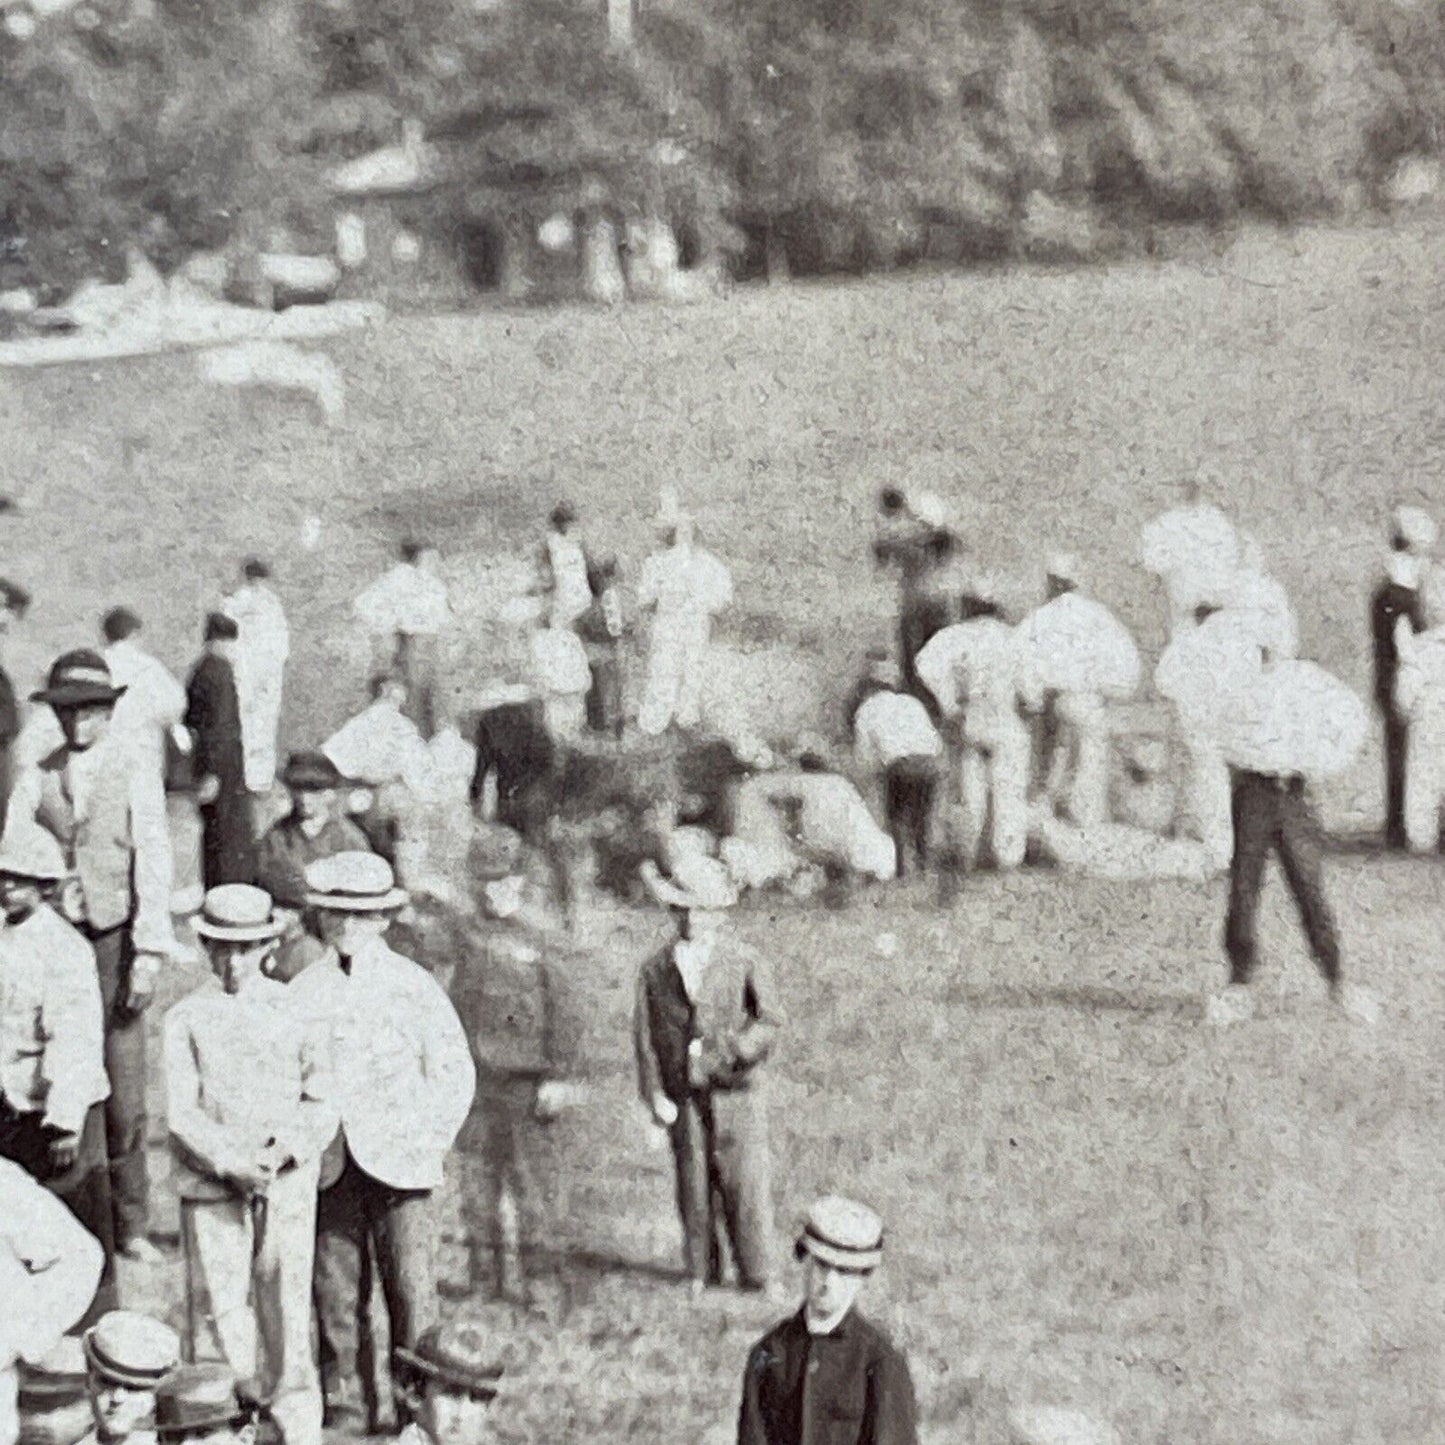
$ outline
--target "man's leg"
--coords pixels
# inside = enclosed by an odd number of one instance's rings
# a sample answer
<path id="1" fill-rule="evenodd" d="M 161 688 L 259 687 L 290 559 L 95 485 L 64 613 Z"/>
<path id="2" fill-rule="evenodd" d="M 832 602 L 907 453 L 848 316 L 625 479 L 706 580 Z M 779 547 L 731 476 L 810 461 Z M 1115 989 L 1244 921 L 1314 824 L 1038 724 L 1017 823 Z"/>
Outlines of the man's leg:
<path id="1" fill-rule="evenodd" d="M 929 860 L 932 835 L 933 820 L 938 781 L 936 769 L 929 764 L 918 764 L 911 782 L 912 801 L 911 816 L 912 844 L 921 870 L 926 868 Z"/>
<path id="2" fill-rule="evenodd" d="M 1312 953 L 1322 974 L 1331 985 L 1339 984 L 1341 974 L 1340 948 L 1335 920 L 1324 894 L 1322 831 L 1301 783 L 1294 783 L 1282 797 L 1278 846 L 1280 861 L 1287 882 L 1294 896 Z"/>
<path id="3" fill-rule="evenodd" d="M 1385 835 L 1387 847 L 1403 850 L 1407 845 L 1406 820 L 1408 724 L 1390 708 L 1385 711 L 1384 740 L 1384 754 L 1386 777 L 1386 804 Z"/>
<path id="4" fill-rule="evenodd" d="M 908 840 L 907 795 L 906 781 L 899 766 L 896 762 L 885 770 L 883 784 L 886 824 L 895 848 L 897 875 L 900 879 L 905 876 Z"/>
<path id="5" fill-rule="evenodd" d="M 711 626 L 710 618 L 704 617 L 686 619 L 680 652 L 680 666 L 676 705 L 675 720 L 681 728 L 695 728 L 700 721 L 706 675 Z"/>
<path id="6" fill-rule="evenodd" d="M 77 1327 L 87 1327 L 118 1305 L 115 1277 L 115 1236 L 107 1146 L 105 1104 L 101 1101 L 88 1109 L 82 1129 L 76 1161 L 68 1170 L 45 1181 L 49 1189 L 64 1201 L 82 1225 L 100 1242 L 103 1252 L 102 1274 L 92 1305 Z"/>
<path id="7" fill-rule="evenodd" d="M 181 1236 L 186 1278 L 187 1334 L 186 1347 L 191 1361 L 226 1363 L 244 1380 L 254 1375 L 257 1364 L 256 1321 L 249 1304 L 254 1231 L 248 1202 L 238 1197 L 214 1201 L 181 1200 Z"/>
<path id="8" fill-rule="evenodd" d="M 360 1355 L 363 1330 L 369 1330 L 363 1290 L 368 1237 L 364 1206 L 359 1187 L 360 1172 L 348 1157 L 340 1178 L 318 1196 L 314 1280 L 314 1289 L 326 1416 L 340 1424 L 365 1424 L 366 1412 Z"/>
<path id="9" fill-rule="evenodd" d="M 957 810 L 959 829 L 959 850 L 961 866 L 966 869 L 977 868 L 989 812 L 989 776 L 991 764 L 987 753 L 978 747 L 966 744 L 963 749 L 959 766 L 960 790 L 960 804 Z"/>
<path id="10" fill-rule="evenodd" d="M 313 1163 L 277 1178 L 269 1191 L 265 1234 L 254 1265 L 256 1323 L 264 1354 L 262 1382 L 285 1445 L 320 1445 L 323 1413 L 320 1386 L 311 1346 L 311 1295 L 316 1239 L 317 1195 L 317 1165 Z"/>
<path id="11" fill-rule="evenodd" d="M 1109 737 L 1107 716 L 1100 698 L 1075 699 L 1074 718 L 1071 730 L 1074 735 L 1074 770 L 1068 793 L 1068 812 L 1078 825 L 1085 828 L 1097 826 L 1107 820 L 1107 804 Z"/>
<path id="12" fill-rule="evenodd" d="M 1234 844 L 1230 867 L 1229 899 L 1225 930 L 1225 945 L 1230 964 L 1232 984 L 1248 984 L 1257 956 L 1257 911 L 1268 853 L 1278 834 L 1278 807 L 1276 785 L 1255 773 L 1235 772 L 1232 781 L 1232 820 Z"/>
<path id="13" fill-rule="evenodd" d="M 716 1102 L 718 1118 L 715 1142 L 715 1164 L 729 1244 L 742 1286 L 750 1288 L 765 1288 L 772 1283 L 776 1266 L 770 1155 L 765 1116 L 759 1094 L 745 1091 Z"/>
<path id="14" fill-rule="evenodd" d="M 1402 790 L 1403 845 L 1418 854 L 1434 853 L 1438 848 L 1440 837 L 1440 807 L 1445 757 L 1445 736 L 1437 736 L 1427 719 L 1420 719 L 1410 727 L 1404 746 L 1404 772 Z"/>
<path id="15" fill-rule="evenodd" d="M 391 1349 L 414 1346 L 419 1336 L 438 1321 L 436 1246 L 436 1209 L 432 1191 L 395 1191 L 368 1178 L 366 1188 L 373 1194 L 373 1230 L 379 1274 L 389 1316 Z"/>
<path id="16" fill-rule="evenodd" d="M 702 1283 L 709 1280 L 714 1229 L 710 1193 L 711 1189 L 705 1121 L 696 1103 L 690 1101 L 679 1106 L 679 1116 L 670 1131 L 675 1167 L 676 1196 L 683 1234 L 685 1269 L 692 1280 Z"/>
<path id="17" fill-rule="evenodd" d="M 1005 871 L 1017 869 L 1024 861 L 1027 847 L 1029 770 L 1032 759 L 1032 738 L 1021 725 L 1016 735 L 1002 740 L 993 750 L 988 766 L 988 791 L 992 817 L 992 850 L 996 867 Z"/>
<path id="18" fill-rule="evenodd" d="M 126 1008 L 132 951 L 129 929 L 123 926 L 91 939 L 96 956 L 105 1025 L 104 1054 L 111 1092 L 106 1104 L 106 1123 L 115 1244 L 120 1253 L 147 1236 L 149 1206 L 146 1148 L 147 1131 L 145 1018 Z"/>

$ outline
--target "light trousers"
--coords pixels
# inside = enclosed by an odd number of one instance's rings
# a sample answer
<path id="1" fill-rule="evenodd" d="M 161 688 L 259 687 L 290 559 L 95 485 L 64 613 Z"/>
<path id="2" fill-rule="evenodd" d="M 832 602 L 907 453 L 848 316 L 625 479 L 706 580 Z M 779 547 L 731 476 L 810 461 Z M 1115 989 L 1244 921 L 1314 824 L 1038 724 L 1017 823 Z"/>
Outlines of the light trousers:
<path id="1" fill-rule="evenodd" d="M 1411 720 L 1406 734 L 1404 751 L 1403 808 L 1405 837 L 1410 851 L 1417 853 L 1435 852 L 1440 843 L 1442 807 L 1445 803 L 1445 717 L 1432 708 L 1420 710 Z"/>
<path id="2" fill-rule="evenodd" d="M 1230 774 L 1228 766 L 1217 750 L 1197 741 L 1185 743 L 1184 772 L 1180 797 L 1179 820 L 1180 832 L 1203 845 L 1207 867 L 1212 871 L 1220 871 L 1227 867 L 1233 852 L 1234 841 Z"/>
<path id="3" fill-rule="evenodd" d="M 996 867 L 1005 870 L 1017 869 L 1024 861 L 1027 839 L 1027 800 L 1033 741 L 1023 722 L 986 743 L 966 739 L 960 757 L 961 849 L 964 866 L 975 866 L 986 841 Z"/>
<path id="4" fill-rule="evenodd" d="M 264 1215 L 258 1215 L 251 1201 L 237 1196 L 217 1201 L 181 1200 L 181 1232 L 187 1284 L 187 1346 L 191 1360 L 227 1363 L 241 1379 L 256 1378 L 286 1445 L 321 1445 L 322 1393 L 311 1342 L 312 1290 L 316 1238 L 317 1166 L 315 1162 L 277 1177 L 265 1198 Z"/>
<path id="5" fill-rule="evenodd" d="M 711 618 L 705 614 L 657 614 L 653 624 L 645 689 L 638 719 L 639 730 L 650 735 L 661 734 L 673 721 L 683 728 L 694 727 L 700 719 L 705 665 L 711 625 Z"/>
<path id="6" fill-rule="evenodd" d="M 1106 822 L 1108 817 L 1107 794 L 1110 735 L 1107 714 L 1101 697 L 1089 694 L 1068 694 L 1058 697 L 1054 710 L 1055 731 L 1054 740 L 1055 753 L 1050 770 L 1050 797 L 1056 809 L 1084 828 Z"/>

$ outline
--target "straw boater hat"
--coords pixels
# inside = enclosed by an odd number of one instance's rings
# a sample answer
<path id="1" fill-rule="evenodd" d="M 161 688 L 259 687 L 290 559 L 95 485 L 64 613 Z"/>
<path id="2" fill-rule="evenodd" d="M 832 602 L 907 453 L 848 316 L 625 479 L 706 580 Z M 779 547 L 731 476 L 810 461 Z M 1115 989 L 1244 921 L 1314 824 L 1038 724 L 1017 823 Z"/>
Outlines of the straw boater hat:
<path id="1" fill-rule="evenodd" d="M 795 1245 L 795 1253 L 799 1259 L 810 1256 L 839 1270 L 863 1274 L 878 1268 L 882 1258 L 883 1224 L 876 1212 L 861 1203 L 839 1196 L 827 1196 L 816 1201 L 809 1212 Z"/>
<path id="2" fill-rule="evenodd" d="M 249 1422 L 254 1413 L 254 1405 L 242 1402 L 235 1373 L 227 1366 L 217 1363 L 182 1364 L 169 1373 L 156 1389 L 155 1426 L 158 1438 L 163 1439 L 236 1427 Z"/>
<path id="3" fill-rule="evenodd" d="M 61 846 L 50 833 L 37 825 L 26 826 L 15 818 L 0 840 L 0 875 L 45 882 L 57 881 L 69 876 Z"/>
<path id="4" fill-rule="evenodd" d="M 105 1381 L 128 1388 L 142 1390 L 154 1389 L 180 1361 L 180 1338 L 173 1329 L 147 1316 L 117 1309 L 104 1315 L 83 1337 L 85 1357 L 92 1370 Z"/>
<path id="5" fill-rule="evenodd" d="M 467 1392 L 487 1400 L 495 1399 L 504 1368 L 489 1357 L 482 1330 L 473 1323 L 455 1321 L 449 1324 L 433 1326 L 422 1334 L 413 1348 L 398 1348 L 395 1353 L 398 1360 L 420 1376 L 437 1381 L 453 1389 Z"/>
<path id="6" fill-rule="evenodd" d="M 31 701 L 61 707 L 112 706 L 126 691 L 125 686 L 115 687 L 107 662 L 99 653 L 91 649 L 78 649 L 62 655 L 52 665 L 45 688 L 31 694 Z"/>
<path id="7" fill-rule="evenodd" d="M 391 866 L 380 856 L 369 852 L 349 851 L 318 860 L 305 867 L 304 876 L 307 890 L 304 901 L 309 907 L 337 913 L 371 913 L 392 911 L 403 907 L 408 900 L 408 891 L 397 886 Z"/>
<path id="8" fill-rule="evenodd" d="M 644 861 L 640 871 L 645 885 L 653 898 L 666 907 L 690 910 L 718 911 L 730 908 L 737 902 L 737 891 L 725 866 L 717 860 L 702 854 L 689 852 L 675 858 L 666 877 L 652 860 Z"/>
<path id="9" fill-rule="evenodd" d="M 200 915 L 192 925 L 198 938 L 223 942 L 261 942 L 279 938 L 285 930 L 285 922 L 276 917 L 272 896 L 265 890 L 246 884 L 227 884 L 211 888 L 205 895 Z"/>

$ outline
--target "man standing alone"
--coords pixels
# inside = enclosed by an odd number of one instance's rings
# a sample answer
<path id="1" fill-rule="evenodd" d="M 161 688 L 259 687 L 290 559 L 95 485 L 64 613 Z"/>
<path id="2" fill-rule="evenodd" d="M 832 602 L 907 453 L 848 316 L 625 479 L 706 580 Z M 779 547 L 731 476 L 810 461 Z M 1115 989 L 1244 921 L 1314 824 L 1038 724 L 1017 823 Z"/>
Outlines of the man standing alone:
<path id="1" fill-rule="evenodd" d="M 147 1238 L 148 1190 L 146 1159 L 146 1033 L 142 1013 L 151 1001 L 161 964 L 176 948 L 169 912 L 172 865 L 161 779 L 137 764 L 124 741 L 116 742 L 109 729 L 114 705 L 125 689 L 115 687 L 104 659 L 89 649 L 62 655 L 51 668 L 47 686 L 31 698 L 52 708 L 64 735 L 63 743 L 20 776 L 12 803 L 15 816 L 36 819 L 59 840 L 70 874 L 66 916 L 86 937 L 95 951 L 105 1020 L 105 1060 L 111 1088 L 106 1114 L 116 1245 L 121 1255 L 150 1264 L 160 1256 Z"/>
<path id="2" fill-rule="evenodd" d="M 215 612 L 208 617 L 205 632 L 206 651 L 188 678 L 186 723 L 194 739 L 193 757 L 203 824 L 203 878 L 207 890 L 228 883 L 252 883 L 256 862 L 251 806 L 246 784 L 242 725 L 233 659 L 238 630 L 234 620 Z"/>

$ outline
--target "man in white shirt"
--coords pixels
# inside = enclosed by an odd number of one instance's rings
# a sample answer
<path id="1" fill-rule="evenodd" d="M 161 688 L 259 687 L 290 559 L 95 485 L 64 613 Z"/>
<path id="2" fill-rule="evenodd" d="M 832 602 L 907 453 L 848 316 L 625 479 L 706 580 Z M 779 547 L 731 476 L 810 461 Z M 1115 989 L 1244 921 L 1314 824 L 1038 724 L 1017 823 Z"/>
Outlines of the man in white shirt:
<path id="1" fill-rule="evenodd" d="M 16 1406 L 18 1363 L 39 1363 L 85 1313 L 92 1300 L 103 1265 L 103 1250 L 61 1202 L 37 1183 L 20 1166 L 0 1158 L 0 1332 L 0 1445 L 15 1445 L 20 1430 Z"/>
<path id="2" fill-rule="evenodd" d="M 433 1192 L 443 1181 L 443 1162 L 469 1113 L 475 1089 L 475 1069 L 465 1032 L 443 989 L 423 968 L 387 947 L 383 934 L 408 899 L 385 860 L 373 854 L 343 853 L 307 865 L 307 901 L 328 951 L 287 987 L 294 1005 L 328 1042 L 341 1129 L 323 1159 L 318 1214 L 316 1289 L 327 1425 L 364 1425 L 367 1403 L 374 1424 L 384 1402 L 363 1400 L 358 1356 L 367 1303 L 361 1290 L 368 1250 L 374 1249 L 388 1310 L 393 1348 L 411 1348 L 437 1317 Z"/>
<path id="3" fill-rule="evenodd" d="M 287 1445 L 320 1445 L 322 1400 L 311 1348 L 311 1299 L 316 1231 L 317 1185 L 321 1155 L 337 1130 L 337 1111 L 328 1096 L 328 1058 L 293 1010 L 287 987 L 262 971 L 286 927 L 267 892 L 241 883 L 210 889 L 195 927 L 217 979 L 178 1002 L 165 1017 L 167 1115 L 174 1155 L 186 1269 L 190 1360 L 227 1363 L 241 1378 L 256 1380 Z"/>
<path id="4" fill-rule="evenodd" d="M 143 648 L 141 619 L 129 608 L 117 607 L 106 613 L 100 626 L 105 643 L 103 654 L 114 683 L 126 690 L 116 703 L 111 727 L 134 741 L 139 755 L 164 778 L 168 746 L 188 754 L 191 740 L 182 723 L 187 701 L 184 688 L 168 669 Z"/>
<path id="5" fill-rule="evenodd" d="M 66 876 L 65 861 L 54 839 L 35 824 L 8 827 L 0 847 L 0 1155 L 19 1164 L 67 1205 L 103 1248 L 104 1267 L 98 1312 L 114 1306 L 113 1237 L 103 1101 L 110 1092 L 104 1066 L 101 999 L 93 950 L 82 935 L 49 907 L 45 894 Z"/>
<path id="6" fill-rule="evenodd" d="M 586 552 L 576 533 L 577 513 L 572 503 L 564 500 L 555 506 L 549 518 L 549 526 L 542 552 L 542 570 L 549 603 L 549 627 L 565 629 L 573 628 L 592 603 L 592 591 L 589 581 L 589 566 Z"/>
<path id="7" fill-rule="evenodd" d="M 936 790 L 944 751 L 943 742 L 922 700 L 901 690 L 901 671 L 891 659 L 875 660 L 869 671 L 874 690 L 862 701 L 854 717 L 855 756 L 861 769 L 879 775 L 886 818 L 897 856 L 897 875 L 903 878 L 910 845 L 919 870 L 926 869 Z"/>
<path id="8" fill-rule="evenodd" d="M 65 742 L 20 774 L 11 806 L 11 816 L 40 822 L 59 842 L 69 870 L 61 911 L 86 937 L 95 952 L 105 1019 L 105 1056 L 111 1091 L 106 1110 L 116 1248 L 139 1262 L 156 1263 L 160 1257 L 147 1237 L 149 1198 L 145 1150 L 147 1126 L 145 1009 L 151 1000 L 163 961 L 178 950 L 171 923 L 172 854 L 161 779 L 136 759 L 133 746 L 111 728 L 113 709 L 126 690 L 114 685 L 104 658 L 91 650 L 79 650 L 60 656 L 50 670 L 48 685 L 31 698 L 52 708 Z"/>
<path id="9" fill-rule="evenodd" d="M 445 584 L 437 573 L 438 553 L 430 544 L 410 539 L 402 544 L 399 562 L 355 600 L 354 611 L 382 650 L 381 666 L 394 668 L 407 685 L 408 711 L 425 738 L 429 739 L 436 728 L 439 638 L 453 619 Z"/>
<path id="10" fill-rule="evenodd" d="M 1184 484 L 1182 504 L 1159 515 L 1146 524 L 1140 534 L 1140 559 L 1145 570 L 1162 579 L 1168 597 L 1170 638 L 1178 638 L 1196 625 L 1196 611 L 1203 606 L 1219 606 L 1229 583 L 1246 558 L 1243 543 L 1233 523 L 1219 507 L 1204 498 L 1202 481 L 1193 477 Z"/>
<path id="11" fill-rule="evenodd" d="M 677 509 L 675 501 L 666 498 L 658 522 L 665 549 L 651 555 L 643 564 L 638 587 L 639 608 L 653 610 L 648 672 L 637 725 L 645 734 L 661 734 L 673 723 L 682 728 L 694 728 L 699 721 L 712 618 L 731 604 L 733 594 L 731 574 L 721 561 L 695 543 L 693 521 Z"/>
<path id="12" fill-rule="evenodd" d="M 270 584 L 271 568 L 264 559 L 253 557 L 243 562 L 241 586 L 223 601 L 221 610 L 238 624 L 239 634 L 233 660 L 241 710 L 246 789 L 255 794 L 267 794 L 274 784 L 277 762 L 277 741 L 285 670 L 290 648 L 289 627 L 281 601 Z"/>

